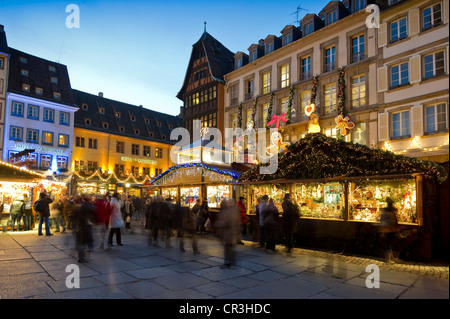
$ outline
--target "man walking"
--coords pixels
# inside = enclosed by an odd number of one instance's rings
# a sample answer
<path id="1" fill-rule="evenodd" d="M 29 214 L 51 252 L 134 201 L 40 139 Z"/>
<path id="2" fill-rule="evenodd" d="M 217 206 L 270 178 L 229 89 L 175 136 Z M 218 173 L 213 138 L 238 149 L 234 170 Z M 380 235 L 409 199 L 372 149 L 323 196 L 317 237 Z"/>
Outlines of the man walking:
<path id="1" fill-rule="evenodd" d="M 54 235 L 50 233 L 50 226 L 49 222 L 50 212 L 49 204 L 50 204 L 54 201 L 49 197 L 48 197 L 46 193 L 41 192 L 39 198 L 35 203 L 34 205 L 34 209 L 39 215 L 39 222 L 38 235 L 41 236 L 43 235 L 42 230 L 42 224 L 45 223 L 46 235 L 49 236 Z"/>

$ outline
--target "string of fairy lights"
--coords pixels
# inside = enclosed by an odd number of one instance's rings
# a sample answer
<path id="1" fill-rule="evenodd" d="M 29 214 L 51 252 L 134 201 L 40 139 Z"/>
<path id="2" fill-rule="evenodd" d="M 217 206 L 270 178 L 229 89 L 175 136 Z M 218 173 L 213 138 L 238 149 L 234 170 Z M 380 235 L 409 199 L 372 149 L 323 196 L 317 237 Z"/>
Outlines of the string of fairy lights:
<path id="1" fill-rule="evenodd" d="M 430 147 L 426 147 L 421 144 L 418 136 L 415 136 L 410 142 L 408 146 L 402 150 L 400 151 L 395 151 L 393 150 L 391 145 L 390 145 L 389 141 L 385 141 L 384 146 L 384 150 L 390 151 L 394 153 L 395 154 L 402 154 L 406 153 L 411 150 L 418 150 L 422 151 L 427 152 L 435 151 L 444 146 L 449 144 L 449 138 L 447 135 L 445 141 L 435 146 Z M 411 147 L 414 145 L 418 147 Z"/>

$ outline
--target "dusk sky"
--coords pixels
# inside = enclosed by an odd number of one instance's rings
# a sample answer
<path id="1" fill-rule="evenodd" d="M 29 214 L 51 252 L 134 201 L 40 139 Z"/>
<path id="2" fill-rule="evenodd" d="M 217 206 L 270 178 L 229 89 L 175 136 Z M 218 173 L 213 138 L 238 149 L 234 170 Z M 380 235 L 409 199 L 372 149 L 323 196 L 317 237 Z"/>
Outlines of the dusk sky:
<path id="1" fill-rule="evenodd" d="M 118 1 L 114 0 L 82 1 L 26 1 L 0 0 L 0 24 L 4 25 L 9 46 L 39 57 L 67 65 L 69 72 L 72 88 L 95 94 L 102 91 L 105 97 L 178 116 L 182 102 L 175 97 L 182 85 L 187 68 L 193 44 L 198 41 L 204 31 L 204 22 L 207 21 L 207 32 L 233 52 L 242 51 L 248 53 L 247 47 L 270 34 L 280 36 L 280 32 L 287 24 L 295 24 L 297 17 L 295 13 L 299 5 L 306 10 L 299 11 L 299 20 L 307 13 L 318 13 L 330 0 L 239 1 L 233 0 L 224 2 L 199 0 L 183 1 Z M 70 14 L 65 11 L 68 4 L 77 4 L 80 10 L 80 28 L 66 28 L 66 19 Z"/>

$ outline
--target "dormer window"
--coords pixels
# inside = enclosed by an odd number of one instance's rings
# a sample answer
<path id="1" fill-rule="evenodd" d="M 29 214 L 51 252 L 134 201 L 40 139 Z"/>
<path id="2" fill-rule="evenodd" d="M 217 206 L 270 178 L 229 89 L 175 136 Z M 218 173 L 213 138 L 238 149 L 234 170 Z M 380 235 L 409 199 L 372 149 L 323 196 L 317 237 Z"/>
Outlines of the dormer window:
<path id="1" fill-rule="evenodd" d="M 53 66 L 49 65 L 48 67 L 50 72 L 56 72 L 56 68 Z"/>
<path id="2" fill-rule="evenodd" d="M 85 125 L 91 125 L 91 120 L 89 119 L 85 119 Z"/>
<path id="3" fill-rule="evenodd" d="M 51 83 L 56 84 L 58 83 L 58 78 L 56 77 L 51 77 Z"/>
<path id="4" fill-rule="evenodd" d="M 149 119 L 145 119 L 145 122 L 146 124 L 150 124 L 150 120 Z"/>
<path id="5" fill-rule="evenodd" d="M 20 57 L 20 62 L 23 63 L 27 64 L 27 58 L 23 57 Z"/>
<path id="6" fill-rule="evenodd" d="M 256 49 L 255 51 L 251 52 L 250 55 L 250 61 L 255 61 L 258 57 Z"/>
<path id="7" fill-rule="evenodd" d="M 120 126 L 119 129 L 120 132 L 124 132 L 125 130 L 126 129 L 122 126 Z"/>
<path id="8" fill-rule="evenodd" d="M 313 24 L 312 22 L 307 24 L 304 27 L 304 32 L 305 36 L 310 34 L 313 33 Z"/>
<path id="9" fill-rule="evenodd" d="M 84 110 L 88 110 L 88 104 L 84 103 L 82 103 L 82 109 Z"/>
<path id="10" fill-rule="evenodd" d="M 172 124 L 168 124 L 169 129 L 173 129 L 173 125 Z"/>
<path id="11" fill-rule="evenodd" d="M 61 98 L 61 94 L 58 92 L 54 92 L 53 94 L 53 98 L 57 100 L 60 100 Z"/>
<path id="12" fill-rule="evenodd" d="M 99 109 L 99 113 L 101 114 L 105 114 L 105 108 L 101 107 Z"/>
<path id="13" fill-rule="evenodd" d="M 103 128 L 108 129 L 109 127 L 109 123 L 105 122 L 103 124 Z"/>
<path id="14" fill-rule="evenodd" d="M 28 76 L 29 73 L 28 70 L 22 69 L 21 71 L 21 75 L 24 76 Z"/>
<path id="15" fill-rule="evenodd" d="M 26 84 L 22 84 L 22 90 L 25 92 L 30 92 L 30 85 Z"/>
<path id="16" fill-rule="evenodd" d="M 160 127 L 161 127 L 161 122 L 157 121 L 157 126 Z"/>
<path id="17" fill-rule="evenodd" d="M 140 134 L 140 130 L 139 129 L 135 129 L 135 134 L 138 135 Z"/>
<path id="18" fill-rule="evenodd" d="M 337 21 L 337 11 L 334 11 L 328 14 L 328 25 L 329 25 Z"/>
<path id="19" fill-rule="evenodd" d="M 39 87 L 36 87 L 35 90 L 36 94 L 42 96 L 43 94 L 43 89 Z"/>
<path id="20" fill-rule="evenodd" d="M 272 42 L 266 45 L 266 52 L 264 53 L 268 54 L 274 51 L 274 43 Z"/>
<path id="21" fill-rule="evenodd" d="M 287 45 L 291 43 L 292 43 L 292 33 L 289 33 L 283 36 L 283 45 Z"/>
<path id="22" fill-rule="evenodd" d="M 238 69 L 242 67 L 243 65 L 243 63 L 242 58 L 240 58 L 236 60 L 236 69 Z"/>
<path id="23" fill-rule="evenodd" d="M 136 120 L 136 116 L 135 115 L 131 115 L 131 121 L 135 122 Z"/>
<path id="24" fill-rule="evenodd" d="M 121 117 L 121 113 L 120 112 L 116 112 L 115 114 L 116 118 L 120 118 Z"/>

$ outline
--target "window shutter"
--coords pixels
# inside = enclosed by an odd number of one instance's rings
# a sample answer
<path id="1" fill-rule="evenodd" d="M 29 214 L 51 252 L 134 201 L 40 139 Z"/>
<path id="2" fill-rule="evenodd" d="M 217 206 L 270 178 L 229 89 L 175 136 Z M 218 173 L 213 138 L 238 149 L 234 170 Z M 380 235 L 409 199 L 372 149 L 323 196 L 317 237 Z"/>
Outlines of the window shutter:
<path id="1" fill-rule="evenodd" d="M 443 12 L 444 10 L 443 17 L 444 23 L 448 23 L 449 21 L 449 0 L 444 0 L 443 3 Z"/>
<path id="2" fill-rule="evenodd" d="M 415 55 L 410 58 L 410 67 L 411 69 L 409 82 L 412 84 L 412 83 L 416 83 L 421 81 L 421 66 L 420 55 Z"/>
<path id="3" fill-rule="evenodd" d="M 420 105 L 411 108 L 411 114 L 412 118 L 411 120 L 412 124 L 411 135 L 414 136 L 423 136 L 424 132 L 423 125 L 423 107 L 424 106 Z"/>
<path id="4" fill-rule="evenodd" d="M 386 66 L 378 68 L 378 92 L 382 92 L 387 90 L 388 88 L 388 84 L 387 67 Z"/>
<path id="5" fill-rule="evenodd" d="M 382 47 L 387 45 L 387 24 L 385 23 L 381 23 L 378 29 L 378 47 Z"/>
<path id="6" fill-rule="evenodd" d="M 409 11 L 409 36 L 412 36 L 419 33 L 420 29 L 420 13 L 419 9 L 411 9 L 413 10 Z"/>
<path id="7" fill-rule="evenodd" d="M 389 139 L 389 113 L 385 112 L 386 113 L 379 113 L 378 116 L 378 140 L 381 141 L 385 141 Z"/>

